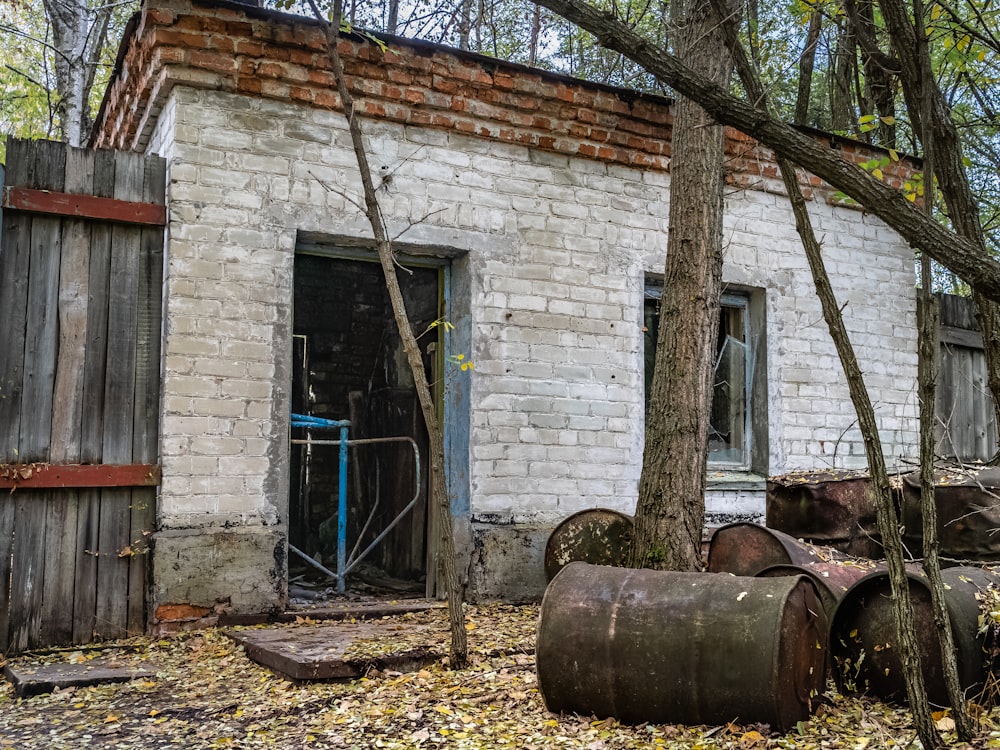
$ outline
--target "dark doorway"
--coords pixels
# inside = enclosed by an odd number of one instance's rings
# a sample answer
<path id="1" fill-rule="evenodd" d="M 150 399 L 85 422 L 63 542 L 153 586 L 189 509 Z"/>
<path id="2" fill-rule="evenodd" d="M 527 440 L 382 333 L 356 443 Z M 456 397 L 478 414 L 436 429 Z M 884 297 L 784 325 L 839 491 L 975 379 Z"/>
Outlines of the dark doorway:
<path id="1" fill-rule="evenodd" d="M 296 253 L 294 273 L 294 350 L 292 412 L 332 420 L 351 420 L 350 440 L 408 436 L 416 442 L 420 456 L 419 498 L 415 505 L 347 578 L 348 587 L 367 586 L 423 594 L 428 555 L 427 468 L 427 438 L 409 367 L 399 338 L 380 266 L 374 262 Z M 348 455 L 347 552 L 364 549 L 397 517 L 415 495 L 415 473 L 410 442 L 389 442 L 352 446 Z M 333 446 L 293 446 L 291 452 L 289 531 L 291 544 L 336 571 L 337 525 L 338 448 Z M 408 314 L 422 351 L 429 381 L 434 384 L 439 367 L 438 327 L 430 327 L 441 315 L 442 268 L 413 264 L 398 273 Z M 299 576 L 316 577 L 316 570 L 290 557 L 290 581 Z M 337 431 L 311 435 L 337 440 Z M 305 437 L 302 428 L 293 428 L 293 439 Z"/>

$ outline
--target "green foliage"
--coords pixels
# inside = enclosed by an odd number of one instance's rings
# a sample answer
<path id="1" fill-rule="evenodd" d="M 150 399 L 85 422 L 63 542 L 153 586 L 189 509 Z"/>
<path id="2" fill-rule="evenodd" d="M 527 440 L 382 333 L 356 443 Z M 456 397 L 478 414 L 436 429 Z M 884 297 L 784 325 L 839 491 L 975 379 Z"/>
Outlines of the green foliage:
<path id="1" fill-rule="evenodd" d="M 54 136 L 55 79 L 51 66 L 43 53 L 48 31 L 43 15 L 30 12 L 26 6 L 0 3 L 0 161 L 4 160 L 6 135 L 24 138 L 40 138 Z"/>
<path id="2" fill-rule="evenodd" d="M 0 162 L 3 162 L 5 147 L 3 143 L 7 135 L 25 138 L 59 138 L 62 130 L 57 111 L 58 97 L 56 82 L 51 27 L 40 3 L 33 4 L 0 0 Z M 108 36 L 109 42 L 102 50 L 89 100 L 91 115 L 97 112 L 113 67 L 118 44 L 128 19 L 138 8 L 138 0 L 112 5 Z M 93 10 L 106 5 L 98 0 L 89 0 Z"/>

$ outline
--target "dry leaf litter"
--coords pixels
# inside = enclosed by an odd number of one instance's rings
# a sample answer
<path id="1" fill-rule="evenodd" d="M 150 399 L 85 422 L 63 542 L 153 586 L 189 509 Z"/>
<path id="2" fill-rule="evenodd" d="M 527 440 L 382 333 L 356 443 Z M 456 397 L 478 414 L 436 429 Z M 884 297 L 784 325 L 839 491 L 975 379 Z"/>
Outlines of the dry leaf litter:
<path id="1" fill-rule="evenodd" d="M 732 723 L 721 726 L 623 725 L 612 719 L 549 714 L 538 691 L 533 654 L 538 607 L 493 605 L 467 607 L 470 667 L 450 672 L 444 658 L 415 673 L 374 672 L 354 681 L 295 683 L 248 659 L 241 648 L 220 629 L 209 629 L 156 640 L 139 639 L 103 644 L 97 649 L 66 650 L 20 656 L 11 661 L 22 668 L 54 661 L 78 662 L 97 657 L 154 671 L 156 678 L 66 690 L 20 699 L 7 681 L 0 688 L 0 749 L 121 748 L 393 748 L 568 748 L 576 750 L 610 750 L 630 748 L 735 748 L 864 749 L 919 747 L 907 713 L 873 701 L 842 698 L 831 690 L 817 714 L 787 735 L 772 734 L 766 726 Z M 448 648 L 447 612 L 436 609 L 389 618 L 387 635 L 357 644 L 349 657 L 371 658 L 429 645 L 444 655 Z M 981 734 L 974 747 L 1000 747 L 1000 716 L 980 716 Z M 289 629 L 317 627 L 318 623 L 307 616 Z M 950 718 L 939 713 L 939 727 L 948 729 Z"/>

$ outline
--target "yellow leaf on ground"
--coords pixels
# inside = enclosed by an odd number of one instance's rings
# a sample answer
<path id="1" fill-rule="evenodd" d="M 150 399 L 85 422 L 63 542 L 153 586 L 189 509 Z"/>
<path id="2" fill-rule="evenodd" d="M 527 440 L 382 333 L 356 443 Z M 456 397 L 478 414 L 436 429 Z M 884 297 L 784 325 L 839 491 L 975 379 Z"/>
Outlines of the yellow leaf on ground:
<path id="1" fill-rule="evenodd" d="M 951 717 L 945 716 L 935 721 L 935 725 L 938 730 L 946 732 L 955 730 L 955 722 Z"/>

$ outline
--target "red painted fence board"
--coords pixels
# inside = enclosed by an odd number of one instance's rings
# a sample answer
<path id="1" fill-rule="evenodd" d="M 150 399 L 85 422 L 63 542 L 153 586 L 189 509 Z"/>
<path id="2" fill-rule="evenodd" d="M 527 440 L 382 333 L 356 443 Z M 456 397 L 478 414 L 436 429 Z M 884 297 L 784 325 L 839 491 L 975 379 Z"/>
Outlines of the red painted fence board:
<path id="1" fill-rule="evenodd" d="M 2 207 L 6 209 L 69 217 L 110 221 L 133 224 L 164 226 L 166 222 L 166 207 L 162 205 L 54 191 L 9 186 L 3 188 Z"/>
<path id="2" fill-rule="evenodd" d="M 160 483 L 161 473 L 159 465 L 153 464 L 130 464 L 122 465 L 102 464 L 94 465 L 37 463 L 35 464 L 0 464 L 0 489 L 92 488 L 155 486 Z"/>

